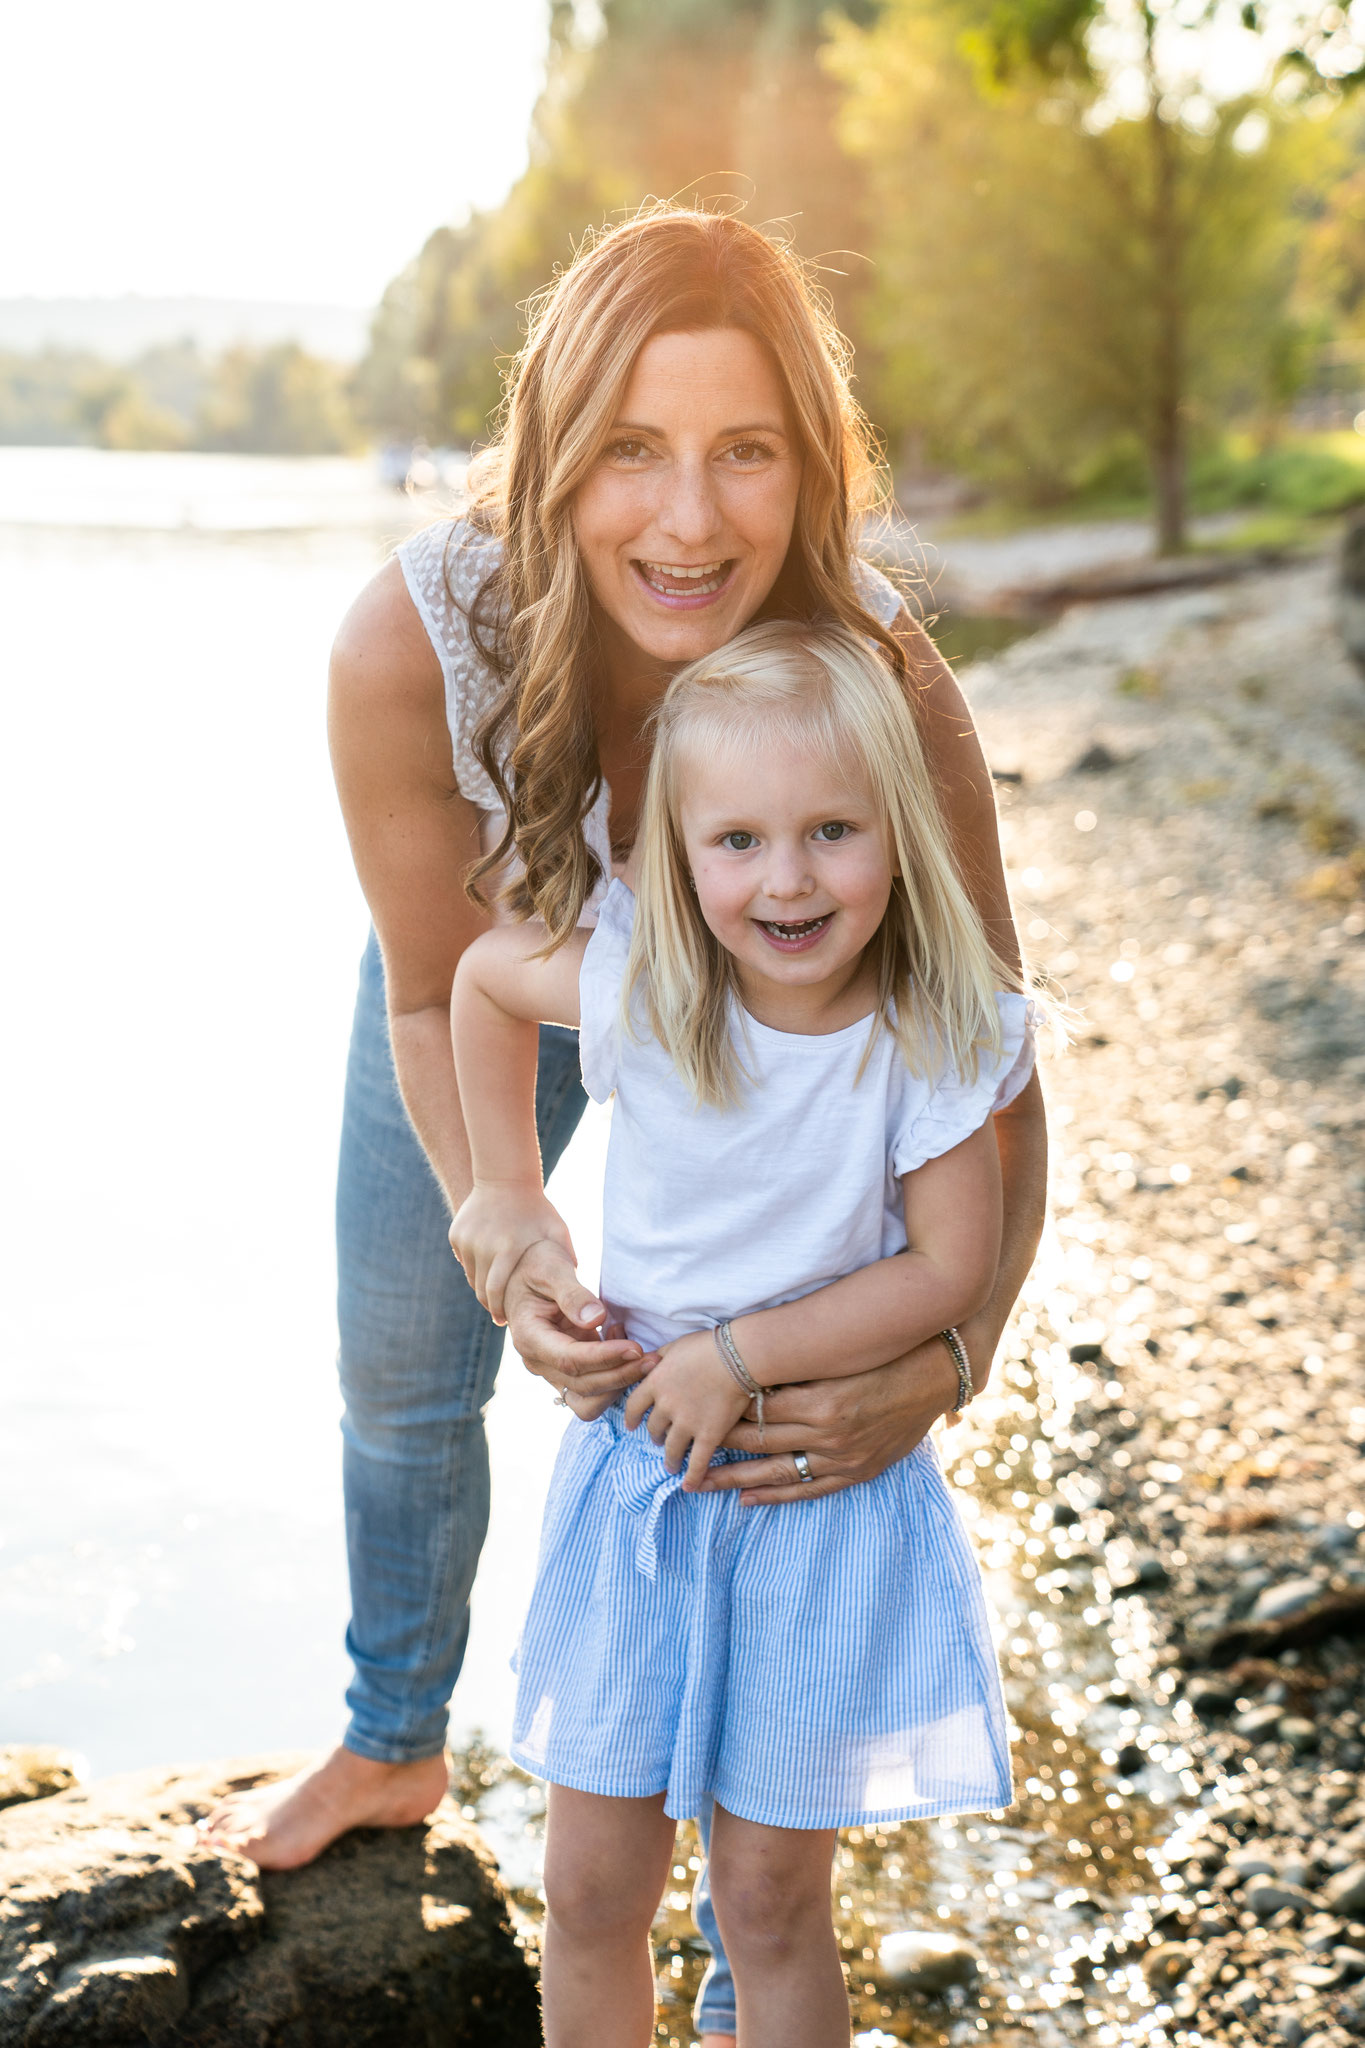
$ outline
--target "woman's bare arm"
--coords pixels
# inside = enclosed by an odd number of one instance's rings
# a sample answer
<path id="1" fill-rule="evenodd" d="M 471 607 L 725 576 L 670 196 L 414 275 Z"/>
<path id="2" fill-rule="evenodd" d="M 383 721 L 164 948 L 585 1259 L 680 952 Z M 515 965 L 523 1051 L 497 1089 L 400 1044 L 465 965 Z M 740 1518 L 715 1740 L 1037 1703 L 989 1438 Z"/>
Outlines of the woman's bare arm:
<path id="1" fill-rule="evenodd" d="M 463 950 L 488 923 L 464 896 L 463 877 L 479 851 L 477 810 L 455 787 L 441 672 L 395 559 L 379 572 L 352 606 L 337 635 L 330 667 L 329 734 L 334 772 L 355 865 L 383 953 L 392 1048 L 399 1087 L 416 1133 L 453 1209 L 463 1200 L 469 1188 L 469 1159 L 450 1044 L 449 1003 L 456 966 Z"/>
<path id="2" fill-rule="evenodd" d="M 478 813 L 455 785 L 440 666 L 406 589 L 400 566 L 393 560 L 366 587 L 343 622 L 332 653 L 329 696 L 329 732 L 335 776 L 355 864 L 384 956 L 391 1043 L 400 1091 L 420 1142 L 454 1213 L 470 1193 L 471 1167 L 450 1039 L 450 1000 L 458 960 L 489 921 L 469 903 L 463 878 L 479 851 Z M 565 1350 L 565 1331 L 577 1333 L 571 1360 L 556 1382 L 616 1370 L 614 1385 L 628 1385 L 641 1348 L 621 1340 L 596 1341 L 582 1321 L 594 1298 L 578 1281 L 565 1251 L 547 1241 L 524 1255 L 506 1299 L 516 1345 L 528 1364 L 552 1374 Z"/>

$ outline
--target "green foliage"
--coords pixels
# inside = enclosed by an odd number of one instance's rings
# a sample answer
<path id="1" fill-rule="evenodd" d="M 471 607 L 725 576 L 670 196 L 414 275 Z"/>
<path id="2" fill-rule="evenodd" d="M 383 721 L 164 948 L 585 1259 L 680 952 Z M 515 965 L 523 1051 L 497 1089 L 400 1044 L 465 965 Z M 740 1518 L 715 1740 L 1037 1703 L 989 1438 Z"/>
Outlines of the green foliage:
<path id="1" fill-rule="evenodd" d="M 1365 501 L 1365 441 L 1351 434 L 1300 440 L 1257 451 L 1233 441 L 1195 459 L 1191 467 L 1191 496 L 1200 510 L 1212 512 L 1243 507 L 1302 518 L 1337 514 Z"/>
<path id="2" fill-rule="evenodd" d="M 872 403 L 894 440 L 917 439 L 941 460 L 1037 505 L 1134 483 L 1133 451 L 1142 449 L 1148 470 L 1182 465 L 1184 440 L 1213 437 L 1223 420 L 1280 405 L 1295 370 L 1285 311 L 1294 280 L 1295 201 L 1311 171 L 1316 130 L 1249 100 L 1205 109 L 1199 126 L 1166 119 L 1101 117 L 1097 85 L 1087 77 L 1045 78 L 1022 68 L 986 93 L 959 14 L 916 0 L 889 0 L 874 28 L 839 30 L 829 60 L 846 87 L 845 139 L 865 164 L 874 194 L 879 285 L 866 321 L 879 350 Z M 1018 15 L 1022 33 L 1034 17 L 1026 5 Z"/>
<path id="3" fill-rule="evenodd" d="M 201 412 L 196 439 L 199 446 L 210 449 L 297 455 L 319 455 L 346 452 L 356 441 L 343 372 L 290 342 L 263 348 L 234 347 L 220 359 Z"/>
<path id="4" fill-rule="evenodd" d="M 357 439 L 346 373 L 291 344 L 264 349 L 236 348 L 212 363 L 189 340 L 150 349 L 128 365 L 113 365 L 92 355 L 50 348 L 29 354 L 0 354 L 0 443 L 35 445 L 85 444 L 123 450 L 169 450 L 193 447 L 282 454 L 327 454 L 353 448 Z"/>
<path id="5" fill-rule="evenodd" d="M 576 37 L 572 7 L 555 5 L 547 85 L 534 117 L 529 168 L 502 206 L 459 227 L 439 229 L 385 294 L 357 382 L 357 402 L 366 424 L 384 433 L 466 444 L 484 435 L 500 398 L 500 371 L 525 338 L 525 303 L 568 261 L 584 232 L 653 198 L 735 195 L 752 220 L 788 222 L 801 249 L 818 259 L 827 251 L 826 278 L 842 320 L 854 325 L 868 267 L 847 252 L 864 244 L 863 178 L 836 140 L 837 88 L 817 60 L 828 0 L 602 0 L 600 34 L 586 45 Z M 838 10 L 846 19 L 872 19 L 871 0 Z"/>

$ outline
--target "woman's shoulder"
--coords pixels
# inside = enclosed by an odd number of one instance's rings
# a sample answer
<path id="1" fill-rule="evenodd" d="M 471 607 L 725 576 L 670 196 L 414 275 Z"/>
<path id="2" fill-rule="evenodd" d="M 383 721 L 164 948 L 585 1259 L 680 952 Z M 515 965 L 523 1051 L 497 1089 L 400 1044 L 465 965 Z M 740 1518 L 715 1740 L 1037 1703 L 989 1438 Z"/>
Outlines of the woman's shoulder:
<path id="1" fill-rule="evenodd" d="M 398 562 L 391 560 L 372 577 L 350 606 L 334 638 L 331 657 L 331 686 L 349 701 L 391 704 L 403 700 L 427 705 L 439 687 L 439 661 L 412 603 Z"/>

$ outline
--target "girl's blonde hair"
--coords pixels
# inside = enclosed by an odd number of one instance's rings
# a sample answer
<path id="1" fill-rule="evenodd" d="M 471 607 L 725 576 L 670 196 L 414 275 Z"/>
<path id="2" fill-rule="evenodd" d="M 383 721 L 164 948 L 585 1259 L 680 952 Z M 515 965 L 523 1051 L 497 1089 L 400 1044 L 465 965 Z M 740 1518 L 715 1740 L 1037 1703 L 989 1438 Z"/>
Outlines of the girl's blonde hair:
<path id="1" fill-rule="evenodd" d="M 786 562 L 759 615 L 832 620 L 876 642 L 898 676 L 908 672 L 906 651 L 861 601 L 851 566 L 857 521 L 878 496 L 878 453 L 872 431 L 849 389 L 849 352 L 810 276 L 792 251 L 728 213 L 654 203 L 628 220 L 587 237 L 569 267 L 531 306 L 528 340 L 511 368 L 498 438 L 472 472 L 471 525 L 502 538 L 502 562 L 483 585 L 469 615 L 476 646 L 502 682 L 499 699 L 477 729 L 473 749 L 507 812 L 500 844 L 470 869 L 469 892 L 483 903 L 482 886 L 515 851 L 522 868 L 500 893 L 515 916 L 541 918 L 553 947 L 568 938 L 601 871 L 582 827 L 601 786 L 592 709 L 596 667 L 589 589 L 572 530 L 573 499 L 607 443 L 637 356 L 655 334 L 735 328 L 754 335 L 777 368 L 802 467 L 795 521 Z"/>
<path id="2" fill-rule="evenodd" d="M 1003 1042 L 995 992 L 1000 986 L 1020 987 L 1018 973 L 997 957 L 958 875 L 903 683 L 864 638 L 840 626 L 810 628 L 774 621 L 753 627 L 677 674 L 659 708 L 642 812 L 636 910 L 622 1004 L 626 1029 L 648 1028 L 667 1049 L 698 1102 L 723 1106 L 737 1100 L 744 1076 L 731 1020 L 740 991 L 734 961 L 706 924 L 693 888 L 679 816 L 688 775 L 740 738 L 793 743 L 869 790 L 883 822 L 894 879 L 889 906 L 873 941 L 878 1003 L 869 1036 L 868 1053 L 881 1027 L 892 1031 L 913 1071 L 933 1075 L 946 1064 L 975 1080 L 981 1050 L 999 1054 Z"/>

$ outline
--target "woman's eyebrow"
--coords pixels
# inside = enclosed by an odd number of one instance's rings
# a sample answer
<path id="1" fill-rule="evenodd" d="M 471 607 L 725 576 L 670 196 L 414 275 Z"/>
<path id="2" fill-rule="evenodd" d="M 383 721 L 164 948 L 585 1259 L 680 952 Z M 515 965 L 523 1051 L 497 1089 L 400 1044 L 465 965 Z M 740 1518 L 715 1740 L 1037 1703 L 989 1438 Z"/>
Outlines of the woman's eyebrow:
<path id="1" fill-rule="evenodd" d="M 757 421 L 718 429 L 714 438 L 723 439 L 744 434 L 760 432 L 785 438 L 786 426 L 767 421 Z M 628 432 L 660 439 L 668 438 L 666 430 L 658 426 L 626 420 L 615 421 L 610 431 L 614 433 Z"/>

